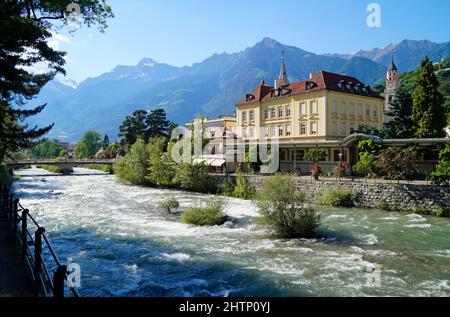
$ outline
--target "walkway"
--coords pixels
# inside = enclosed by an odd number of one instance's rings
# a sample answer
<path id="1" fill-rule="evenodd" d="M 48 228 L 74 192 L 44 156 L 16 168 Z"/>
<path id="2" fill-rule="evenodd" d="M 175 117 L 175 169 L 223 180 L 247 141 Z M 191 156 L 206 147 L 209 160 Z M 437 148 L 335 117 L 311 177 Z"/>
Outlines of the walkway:
<path id="1" fill-rule="evenodd" d="M 32 284 L 25 266 L 20 259 L 20 254 L 10 235 L 6 218 L 0 218 L 0 297 L 28 297 L 33 296 L 32 289 Z"/>

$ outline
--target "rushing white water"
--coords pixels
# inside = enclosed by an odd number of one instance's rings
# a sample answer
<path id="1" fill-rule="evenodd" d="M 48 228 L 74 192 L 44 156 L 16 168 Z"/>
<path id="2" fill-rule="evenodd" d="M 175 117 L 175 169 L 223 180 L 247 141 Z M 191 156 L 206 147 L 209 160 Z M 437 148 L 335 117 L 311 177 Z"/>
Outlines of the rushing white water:
<path id="1" fill-rule="evenodd" d="M 44 227 L 62 260 L 80 264 L 82 271 L 81 294 L 87 296 L 333 296 L 450 296 L 450 220 L 446 219 L 359 209 L 319 208 L 322 215 L 322 224 L 317 239 L 280 240 L 272 239 L 252 223 L 258 211 L 252 202 L 227 198 L 226 213 L 235 218 L 234 224 L 212 227 L 198 227 L 181 223 L 178 217 L 161 215 L 154 206 L 169 195 L 176 197 L 183 208 L 203 201 L 209 196 L 182 192 L 138 187 L 120 184 L 113 175 L 76 176 L 90 171 L 78 168 L 73 176 L 36 176 L 47 172 L 37 169 L 19 171 L 23 177 L 15 183 L 15 189 L 22 202 Z M 370 282 L 375 275 L 367 272 L 373 267 L 380 267 L 380 284 Z"/>

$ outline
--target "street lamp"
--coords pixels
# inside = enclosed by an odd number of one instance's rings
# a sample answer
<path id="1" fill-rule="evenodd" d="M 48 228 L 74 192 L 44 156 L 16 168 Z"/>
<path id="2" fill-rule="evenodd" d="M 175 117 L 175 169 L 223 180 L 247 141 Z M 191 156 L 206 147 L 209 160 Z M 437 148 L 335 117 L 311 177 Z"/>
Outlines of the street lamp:
<path id="1" fill-rule="evenodd" d="M 340 181 L 341 174 L 342 158 L 343 156 L 342 151 L 338 154 L 339 160 L 338 173 L 339 183 Z"/>

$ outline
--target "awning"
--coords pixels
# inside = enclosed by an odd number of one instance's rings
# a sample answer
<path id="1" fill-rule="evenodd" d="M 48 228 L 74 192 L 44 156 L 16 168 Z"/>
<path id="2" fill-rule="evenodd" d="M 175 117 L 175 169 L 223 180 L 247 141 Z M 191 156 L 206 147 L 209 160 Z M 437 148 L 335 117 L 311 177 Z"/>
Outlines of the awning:
<path id="1" fill-rule="evenodd" d="M 219 160 L 214 160 L 210 165 L 214 167 L 221 167 L 227 162 L 223 159 L 217 159 Z"/>

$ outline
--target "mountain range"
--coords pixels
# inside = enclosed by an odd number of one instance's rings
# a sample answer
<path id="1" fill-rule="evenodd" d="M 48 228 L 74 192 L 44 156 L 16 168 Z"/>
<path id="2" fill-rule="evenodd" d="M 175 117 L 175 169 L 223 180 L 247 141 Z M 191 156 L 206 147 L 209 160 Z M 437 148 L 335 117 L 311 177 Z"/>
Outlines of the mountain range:
<path id="1" fill-rule="evenodd" d="M 109 72 L 94 78 L 89 78 L 77 85 L 70 81 L 53 80 L 44 87 L 38 97 L 32 101 L 32 105 L 47 103 L 46 110 L 29 120 L 28 124 L 41 126 L 55 122 L 55 126 L 47 137 L 74 141 L 78 140 L 86 130 L 95 130 L 109 135 L 112 140 L 117 137 L 118 127 L 123 119 L 137 109 L 148 110 L 161 107 L 165 109 L 170 120 L 180 124 L 193 119 L 200 114 L 210 117 L 233 113 L 235 103 L 263 80 L 271 84 L 279 71 L 281 51 L 285 52 L 286 67 L 291 82 L 308 78 L 310 73 L 322 70 L 354 76 L 363 82 L 369 84 L 377 83 L 385 77 L 387 67 L 393 57 L 401 73 L 416 68 L 424 57 L 428 56 L 434 60 L 450 55 L 450 41 L 445 43 L 405 40 L 398 44 L 390 44 L 386 48 L 367 51 L 362 50 L 354 54 L 315 54 L 293 46 L 284 45 L 270 38 L 265 38 L 254 46 L 233 54 L 216 54 L 199 63 L 184 67 L 177 67 L 157 62 L 150 58 L 144 58 L 135 66 L 118 66 Z"/>

